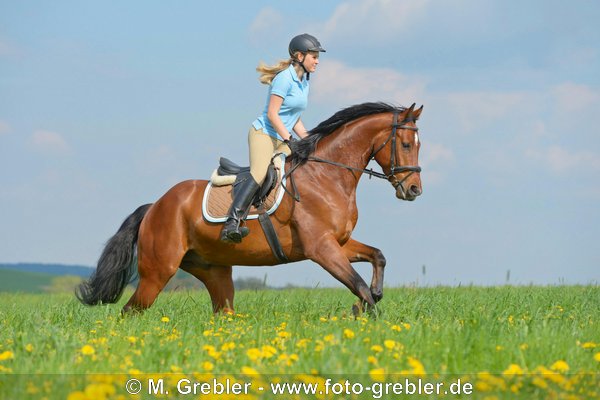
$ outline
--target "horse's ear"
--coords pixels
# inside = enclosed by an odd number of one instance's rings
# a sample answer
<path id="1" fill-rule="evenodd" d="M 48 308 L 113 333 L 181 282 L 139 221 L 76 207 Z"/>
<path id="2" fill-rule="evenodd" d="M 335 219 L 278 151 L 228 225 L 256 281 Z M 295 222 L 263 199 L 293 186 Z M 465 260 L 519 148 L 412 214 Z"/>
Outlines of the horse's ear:
<path id="1" fill-rule="evenodd" d="M 416 120 L 413 115 L 414 111 L 414 106 L 415 108 L 416 103 L 413 103 L 407 110 L 406 108 L 406 112 L 404 116 L 404 122 L 412 122 Z"/>
<path id="2" fill-rule="evenodd" d="M 413 114 L 412 114 L 415 121 L 419 118 L 423 109 L 423 104 L 422 106 L 413 112 Z"/>

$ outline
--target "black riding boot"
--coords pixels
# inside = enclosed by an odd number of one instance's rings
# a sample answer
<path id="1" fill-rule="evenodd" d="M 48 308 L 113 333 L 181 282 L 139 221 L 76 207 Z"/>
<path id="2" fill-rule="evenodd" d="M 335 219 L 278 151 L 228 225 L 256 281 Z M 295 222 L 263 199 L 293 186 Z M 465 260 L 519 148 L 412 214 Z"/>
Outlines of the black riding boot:
<path id="1" fill-rule="evenodd" d="M 239 226 L 249 209 L 254 196 L 260 187 L 255 181 L 253 177 L 250 174 L 246 179 L 242 181 L 235 187 L 234 194 L 234 198 L 231 206 L 228 212 L 226 221 L 221 232 L 221 240 L 228 242 L 241 243 L 243 237 L 247 236 L 249 232 L 249 228 L 243 227 L 241 230 Z"/>

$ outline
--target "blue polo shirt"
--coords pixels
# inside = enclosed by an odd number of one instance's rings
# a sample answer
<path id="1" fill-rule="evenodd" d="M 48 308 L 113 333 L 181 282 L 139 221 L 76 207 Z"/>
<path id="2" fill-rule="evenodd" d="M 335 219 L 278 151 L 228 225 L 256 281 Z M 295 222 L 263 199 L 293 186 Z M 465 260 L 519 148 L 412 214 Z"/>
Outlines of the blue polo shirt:
<path id="1" fill-rule="evenodd" d="M 271 95 L 276 95 L 284 99 L 279 111 L 279 115 L 286 129 L 291 133 L 294 126 L 307 106 L 309 89 L 309 83 L 305 77 L 301 81 L 298 77 L 294 66 L 290 64 L 289 68 L 278 73 L 274 78 L 269 88 L 265 107 L 263 113 L 253 123 L 253 127 L 258 130 L 262 129 L 266 133 L 271 136 L 280 140 L 283 140 L 273 127 L 267 117 L 268 106 Z"/>

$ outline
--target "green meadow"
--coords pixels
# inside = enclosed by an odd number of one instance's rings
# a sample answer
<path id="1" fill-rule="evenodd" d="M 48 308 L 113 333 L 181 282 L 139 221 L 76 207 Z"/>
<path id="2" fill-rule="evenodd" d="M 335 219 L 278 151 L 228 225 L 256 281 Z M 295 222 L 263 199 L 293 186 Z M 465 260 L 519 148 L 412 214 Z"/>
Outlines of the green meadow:
<path id="1" fill-rule="evenodd" d="M 152 308 L 142 314 L 121 318 L 119 310 L 130 293 L 126 292 L 119 304 L 94 307 L 83 306 L 70 294 L 0 293 L 0 398 L 97 399 L 207 398 L 211 396 L 176 386 L 180 382 L 212 382 L 213 386 L 226 381 L 250 384 L 248 392 L 228 395 L 232 398 L 427 398 L 424 386 L 421 393 L 410 393 L 412 382 L 442 383 L 439 398 L 524 399 L 584 399 L 600 397 L 600 286 L 504 287 L 477 287 L 387 288 L 376 314 L 353 317 L 350 310 L 355 298 L 345 289 L 242 290 L 236 294 L 236 314 L 212 314 L 207 291 L 164 292 Z M 317 394 L 277 395 L 272 393 L 272 382 L 317 385 Z M 125 383 L 132 378 L 142 382 L 142 393 L 134 396 L 127 393 Z M 466 391 L 448 393 L 449 387 L 459 381 Z M 149 379 L 165 387 L 147 386 Z"/>

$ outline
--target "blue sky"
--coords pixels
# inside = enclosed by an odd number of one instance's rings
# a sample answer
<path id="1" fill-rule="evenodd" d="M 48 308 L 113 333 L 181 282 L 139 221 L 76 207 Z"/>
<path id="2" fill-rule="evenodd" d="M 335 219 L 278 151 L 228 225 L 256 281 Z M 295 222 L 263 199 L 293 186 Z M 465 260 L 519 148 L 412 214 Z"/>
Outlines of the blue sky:
<path id="1" fill-rule="evenodd" d="M 357 103 L 382 100 L 404 105 L 425 104 L 420 123 L 423 196 L 413 203 L 397 201 L 390 184 L 362 179 L 358 194 L 360 218 L 353 237 L 382 249 L 387 259 L 386 284 L 503 284 L 509 269 L 512 284 L 597 283 L 600 274 L 600 214 L 600 128 L 597 119 L 600 106 L 600 3 L 592 1 L 417 1 L 352 1 L 254 2 L 205 2 L 113 1 L 2 2 L 0 10 L 0 262 L 44 262 L 94 265 L 106 240 L 138 205 L 156 200 L 174 184 L 188 178 L 208 178 L 220 155 L 247 163 L 247 128 L 263 108 L 266 88 L 259 83 L 254 69 L 260 60 L 270 63 L 287 56 L 289 38 L 306 31 L 318 37 L 327 51 L 311 81 L 309 107 L 302 119 L 311 128 L 340 108 Z M 270 284 L 339 285 L 315 264 L 305 262 L 272 268 L 235 268 L 236 276 L 267 276 Z M 370 281 L 371 267 L 362 263 L 356 269 Z"/>

